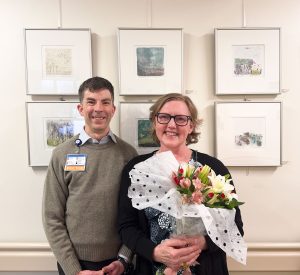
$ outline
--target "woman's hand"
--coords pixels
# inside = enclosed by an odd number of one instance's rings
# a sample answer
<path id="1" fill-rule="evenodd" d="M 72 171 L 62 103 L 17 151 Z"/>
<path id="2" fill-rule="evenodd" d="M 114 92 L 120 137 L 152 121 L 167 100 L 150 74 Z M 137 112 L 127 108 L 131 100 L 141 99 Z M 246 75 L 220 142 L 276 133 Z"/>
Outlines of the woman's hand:
<path id="1" fill-rule="evenodd" d="M 184 236 L 183 239 L 186 240 L 188 246 L 193 247 L 197 250 L 197 249 L 200 251 L 198 256 L 194 259 L 188 262 L 186 262 L 186 265 L 188 266 L 195 265 L 193 264 L 197 263 L 197 259 L 200 254 L 202 251 L 207 249 L 207 245 L 205 237 L 201 235 L 196 236 L 196 235 L 194 236 Z"/>
<path id="2" fill-rule="evenodd" d="M 193 245 L 198 246 L 201 251 L 204 250 L 208 249 L 207 248 L 206 240 L 204 236 L 200 235 L 196 235 L 194 236 L 184 236 L 183 239 L 187 241 L 188 245 L 191 246 Z"/>
<path id="3" fill-rule="evenodd" d="M 155 247 L 153 255 L 153 259 L 158 262 L 162 263 L 174 270 L 178 270 L 183 263 L 189 265 L 195 262 L 201 252 L 202 245 L 199 237 L 188 237 L 186 238 L 176 238 L 168 239 L 164 241 L 160 244 Z"/>

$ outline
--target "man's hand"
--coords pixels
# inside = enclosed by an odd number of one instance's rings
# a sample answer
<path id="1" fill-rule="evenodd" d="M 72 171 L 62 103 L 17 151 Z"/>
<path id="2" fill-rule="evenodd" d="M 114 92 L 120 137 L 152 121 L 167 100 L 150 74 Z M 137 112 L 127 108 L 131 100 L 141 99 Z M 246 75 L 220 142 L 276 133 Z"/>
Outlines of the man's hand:
<path id="1" fill-rule="evenodd" d="M 97 271 L 85 270 L 81 271 L 75 275 L 77 275 L 115 275 L 120 275 L 124 272 L 124 268 L 123 264 L 119 261 L 116 260 L 110 264 L 102 268 L 101 270 Z"/>
<path id="2" fill-rule="evenodd" d="M 121 275 L 124 271 L 124 267 L 122 263 L 120 261 L 116 260 L 107 266 L 103 267 L 100 271 L 99 275 L 109 274 L 110 275 Z"/>
<path id="3" fill-rule="evenodd" d="M 85 270 L 81 271 L 75 275 L 101 275 L 104 273 L 99 273 L 102 271 L 94 271 L 88 270 Z"/>

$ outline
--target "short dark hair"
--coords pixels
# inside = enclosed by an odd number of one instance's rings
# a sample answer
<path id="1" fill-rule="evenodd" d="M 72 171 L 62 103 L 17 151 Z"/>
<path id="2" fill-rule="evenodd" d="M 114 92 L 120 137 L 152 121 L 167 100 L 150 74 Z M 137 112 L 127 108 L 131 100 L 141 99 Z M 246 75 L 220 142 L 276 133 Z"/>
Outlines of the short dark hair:
<path id="1" fill-rule="evenodd" d="M 178 93 L 169 93 L 159 98 L 150 108 L 150 115 L 149 117 L 152 123 L 152 134 L 155 141 L 159 142 L 154 127 L 155 119 L 157 114 L 167 102 L 172 101 L 180 101 L 184 102 L 187 106 L 190 112 L 191 116 L 191 120 L 194 126 L 192 133 L 187 136 L 187 140 L 186 141 L 187 145 L 198 142 L 198 138 L 200 134 L 200 133 L 196 131 L 198 127 L 198 126 L 202 124 L 202 119 L 198 119 L 198 112 L 196 107 L 192 101 L 189 97 Z"/>
<path id="2" fill-rule="evenodd" d="M 110 81 L 104 78 L 96 76 L 97 77 L 93 77 L 86 80 L 80 85 L 78 92 L 80 102 L 82 103 L 84 96 L 84 92 L 87 90 L 91 91 L 89 92 L 94 92 L 98 90 L 108 89 L 110 93 L 112 98 L 112 102 L 114 102 L 114 88 Z"/>

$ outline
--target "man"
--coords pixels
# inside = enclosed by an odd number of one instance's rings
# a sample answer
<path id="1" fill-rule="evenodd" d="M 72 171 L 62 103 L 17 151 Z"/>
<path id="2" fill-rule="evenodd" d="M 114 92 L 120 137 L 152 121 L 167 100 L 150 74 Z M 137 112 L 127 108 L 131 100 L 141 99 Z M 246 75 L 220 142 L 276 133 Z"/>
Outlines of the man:
<path id="1" fill-rule="evenodd" d="M 118 275 L 124 272 L 130 251 L 125 246 L 121 246 L 117 230 L 117 207 L 121 172 L 125 164 L 137 154 L 134 148 L 116 136 L 111 132 L 109 124 L 115 112 L 114 99 L 114 88 L 108 80 L 100 77 L 94 77 L 83 82 L 79 89 L 79 96 L 80 102 L 77 107 L 80 114 L 84 117 L 85 125 L 80 133 L 57 147 L 53 152 L 46 176 L 43 201 L 43 223 L 46 235 L 52 250 L 58 261 L 59 275 L 78 275 L 107 274 Z"/>

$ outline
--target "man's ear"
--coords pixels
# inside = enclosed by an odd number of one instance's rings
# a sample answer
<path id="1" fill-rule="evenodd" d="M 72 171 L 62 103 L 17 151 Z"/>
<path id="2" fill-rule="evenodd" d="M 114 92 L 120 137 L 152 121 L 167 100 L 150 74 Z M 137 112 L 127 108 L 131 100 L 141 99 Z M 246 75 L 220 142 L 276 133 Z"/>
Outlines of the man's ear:
<path id="1" fill-rule="evenodd" d="M 77 105 L 77 109 L 81 116 L 83 116 L 83 107 L 81 103 L 80 103 Z"/>

